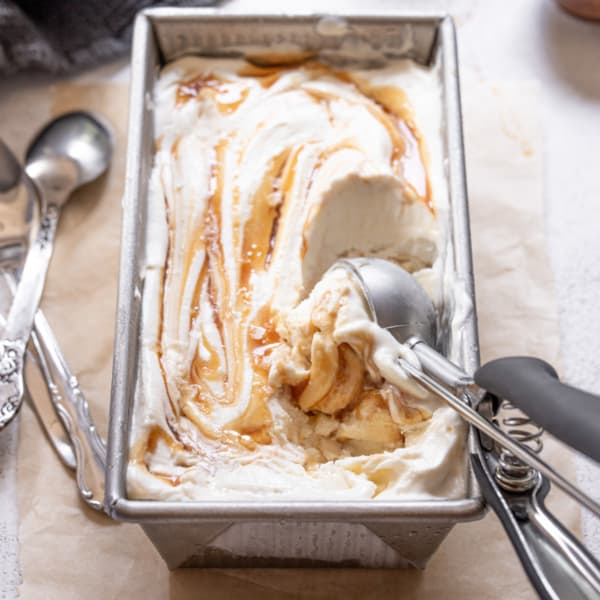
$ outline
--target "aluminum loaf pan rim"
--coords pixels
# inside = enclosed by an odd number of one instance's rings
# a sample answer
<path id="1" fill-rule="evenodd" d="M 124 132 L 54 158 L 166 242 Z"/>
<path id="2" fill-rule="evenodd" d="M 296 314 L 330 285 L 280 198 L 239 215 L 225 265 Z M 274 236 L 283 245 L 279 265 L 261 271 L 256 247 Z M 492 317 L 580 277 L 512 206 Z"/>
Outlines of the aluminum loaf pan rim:
<path id="1" fill-rule="evenodd" d="M 131 83 L 126 176 L 121 237 L 121 252 L 107 458 L 105 508 L 113 519 L 142 523 L 173 521 L 282 520 L 363 522 L 436 520 L 456 522 L 480 519 L 485 511 L 485 503 L 470 464 L 466 498 L 452 500 L 447 499 L 343 502 L 335 501 L 190 501 L 131 500 L 126 497 L 125 474 L 128 458 L 130 412 L 133 402 L 137 369 L 138 318 L 143 284 L 140 272 L 141 202 L 145 201 L 149 174 L 150 128 L 145 126 L 150 114 L 149 94 L 160 58 L 153 23 L 196 20 L 222 20 L 251 24 L 253 20 L 268 22 L 294 19 L 314 21 L 325 16 L 334 16 L 354 22 L 368 21 L 392 23 L 429 23 L 436 28 L 436 44 L 441 47 L 443 88 L 452 236 L 464 243 L 453 244 L 455 269 L 473 300 L 473 312 L 463 331 L 462 353 L 465 368 L 472 371 L 478 366 L 479 359 L 461 118 L 455 29 L 451 17 L 440 13 L 392 12 L 380 13 L 308 14 L 290 15 L 237 13 L 208 8 L 156 8 L 142 11 L 136 18 L 131 64 L 132 76 Z M 480 451 L 478 439 L 472 428 L 469 435 L 467 456 Z"/>

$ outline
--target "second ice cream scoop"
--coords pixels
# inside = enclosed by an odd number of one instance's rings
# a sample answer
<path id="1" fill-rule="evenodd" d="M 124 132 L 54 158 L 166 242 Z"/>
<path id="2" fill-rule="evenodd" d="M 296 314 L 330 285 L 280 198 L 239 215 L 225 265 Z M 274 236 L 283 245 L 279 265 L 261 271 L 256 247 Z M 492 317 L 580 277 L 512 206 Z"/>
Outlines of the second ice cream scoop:
<path id="1" fill-rule="evenodd" d="M 44 286 L 46 273 L 51 259 L 54 239 L 61 209 L 76 188 L 95 179 L 107 169 L 112 153 L 112 140 L 108 129 L 92 115 L 84 112 L 75 112 L 60 116 L 47 125 L 32 142 L 27 153 L 26 172 L 37 188 L 41 199 L 41 212 L 39 229 L 29 248 L 23 269 L 8 316 L 0 344 L 0 429 L 7 425 L 17 413 L 21 405 L 24 391 L 23 372 L 25 351 Z"/>

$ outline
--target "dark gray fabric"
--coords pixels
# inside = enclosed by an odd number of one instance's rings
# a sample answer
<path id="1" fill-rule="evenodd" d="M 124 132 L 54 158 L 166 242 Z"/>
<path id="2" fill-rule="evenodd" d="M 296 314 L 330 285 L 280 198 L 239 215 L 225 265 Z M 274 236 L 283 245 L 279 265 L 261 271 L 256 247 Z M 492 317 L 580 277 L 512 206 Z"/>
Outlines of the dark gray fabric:
<path id="1" fill-rule="evenodd" d="M 152 0 L 0 0 L 0 74 L 7 75 L 21 71 L 32 70 L 60 73 L 94 65 L 127 52 L 130 44 L 132 24 L 136 13 L 143 8 L 156 5 L 203 6 L 214 4 L 212 0 L 178 0 L 157 2 Z"/>

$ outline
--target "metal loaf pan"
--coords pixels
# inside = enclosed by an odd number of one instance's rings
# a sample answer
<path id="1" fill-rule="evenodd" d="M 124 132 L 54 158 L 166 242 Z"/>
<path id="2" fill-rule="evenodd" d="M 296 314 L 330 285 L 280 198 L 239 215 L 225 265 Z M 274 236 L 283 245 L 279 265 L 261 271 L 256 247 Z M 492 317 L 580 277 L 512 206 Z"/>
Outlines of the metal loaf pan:
<path id="1" fill-rule="evenodd" d="M 306 566 L 423 567 L 455 523 L 480 518 L 485 506 L 471 470 L 466 497 L 457 500 L 340 502 L 172 502 L 129 500 L 126 493 L 125 474 L 128 457 L 129 427 L 138 370 L 138 339 L 141 296 L 143 292 L 143 258 L 148 183 L 153 157 L 152 88 L 161 65 L 184 54 L 194 53 L 218 56 L 240 56 L 244 51 L 284 44 L 334 55 L 339 46 L 366 43 L 386 57 L 410 57 L 422 63 L 439 60 L 444 103 L 446 160 L 451 208 L 449 216 L 453 250 L 450 261 L 474 305 L 463 328 L 451 334 L 461 337 L 454 358 L 471 372 L 479 364 L 467 203 L 454 25 L 448 16 L 394 13 L 382 15 L 240 15 L 216 9 L 146 9 L 137 17 L 133 46 L 129 138 L 121 254 L 119 293 L 113 371 L 106 493 L 106 505 L 112 518 L 140 523 L 170 568 L 200 566 Z M 471 431 L 468 448 L 473 451 L 477 442 Z"/>

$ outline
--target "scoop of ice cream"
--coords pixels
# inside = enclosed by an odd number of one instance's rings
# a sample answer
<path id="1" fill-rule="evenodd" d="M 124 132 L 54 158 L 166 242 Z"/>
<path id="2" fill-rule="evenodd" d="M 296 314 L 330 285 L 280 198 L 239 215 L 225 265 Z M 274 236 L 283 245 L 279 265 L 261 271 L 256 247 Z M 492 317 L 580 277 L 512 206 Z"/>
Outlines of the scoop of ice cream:
<path id="1" fill-rule="evenodd" d="M 424 393 L 401 371 L 396 358 L 402 356 L 418 364 L 417 359 L 408 348 L 397 343 L 391 335 L 379 327 L 372 321 L 357 283 L 345 268 L 334 268 L 326 272 L 307 298 L 296 307 L 280 315 L 277 330 L 281 340 L 270 357 L 269 381 L 275 390 L 287 385 L 291 388 L 294 401 L 301 410 L 307 413 L 321 413 L 335 418 L 336 424 L 328 434 L 340 442 L 359 442 L 363 452 L 368 444 L 370 452 L 404 444 L 403 426 L 411 427 L 431 417 L 429 410 L 410 407 L 410 397 L 424 398 Z M 394 385 L 390 385 L 382 375 L 382 370 L 395 370 Z"/>

